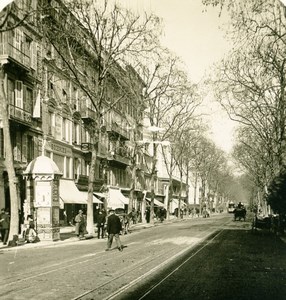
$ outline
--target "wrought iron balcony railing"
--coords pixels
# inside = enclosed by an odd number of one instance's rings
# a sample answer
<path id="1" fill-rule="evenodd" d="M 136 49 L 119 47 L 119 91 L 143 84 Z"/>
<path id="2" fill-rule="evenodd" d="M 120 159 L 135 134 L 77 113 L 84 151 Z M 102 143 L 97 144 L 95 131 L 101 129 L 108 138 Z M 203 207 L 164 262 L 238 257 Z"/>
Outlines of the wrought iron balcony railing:
<path id="1" fill-rule="evenodd" d="M 31 63 L 30 53 L 27 51 L 21 50 L 15 47 L 14 45 L 14 41 L 15 37 L 13 40 L 12 32 L 6 31 L 8 32 L 2 32 L 0 35 L 0 60 L 3 59 L 8 59 L 12 60 L 28 69 L 30 69 Z"/>
<path id="2" fill-rule="evenodd" d="M 9 110 L 10 118 L 13 119 L 18 120 L 22 123 L 24 123 L 28 125 L 31 125 L 32 123 L 32 116 L 31 112 L 25 111 L 24 109 L 17 107 L 13 105 L 9 105 Z"/>

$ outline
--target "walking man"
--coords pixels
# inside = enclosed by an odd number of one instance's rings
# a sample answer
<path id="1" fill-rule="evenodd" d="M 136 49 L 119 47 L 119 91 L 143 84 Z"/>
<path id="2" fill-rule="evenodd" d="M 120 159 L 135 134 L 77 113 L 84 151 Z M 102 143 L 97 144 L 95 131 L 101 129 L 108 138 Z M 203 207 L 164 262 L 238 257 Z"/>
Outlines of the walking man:
<path id="1" fill-rule="evenodd" d="M 103 240 L 104 236 L 104 229 L 106 218 L 104 210 L 100 210 L 98 216 L 97 222 L 97 226 L 98 232 L 97 231 L 98 239 L 100 239 L 100 235 Z"/>
<path id="2" fill-rule="evenodd" d="M 107 220 L 107 230 L 108 236 L 107 247 L 106 251 L 108 251 L 112 248 L 111 247 L 113 241 L 113 237 L 114 237 L 119 251 L 123 251 L 123 247 L 122 247 L 119 235 L 122 228 L 121 224 L 120 219 L 116 214 L 115 216 L 115 212 L 112 208 L 109 212 L 109 216 Z"/>
<path id="3" fill-rule="evenodd" d="M 81 210 L 78 211 L 80 212 L 76 215 L 75 220 L 75 232 L 78 238 L 82 239 L 84 235 L 84 227 L 85 219 L 84 221 L 83 211 Z"/>

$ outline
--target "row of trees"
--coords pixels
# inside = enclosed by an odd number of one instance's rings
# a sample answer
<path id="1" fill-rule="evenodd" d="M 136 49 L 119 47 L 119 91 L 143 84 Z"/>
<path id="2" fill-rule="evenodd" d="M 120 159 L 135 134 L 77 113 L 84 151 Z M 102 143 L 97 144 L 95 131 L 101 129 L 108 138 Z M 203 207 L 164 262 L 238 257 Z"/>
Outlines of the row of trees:
<path id="1" fill-rule="evenodd" d="M 164 133 L 153 132 L 151 136 L 153 148 L 153 157 L 151 173 L 151 224 L 154 219 L 154 206 L 157 150 L 161 145 L 155 141 L 170 141 L 172 153 L 169 172 L 171 188 L 173 166 L 180 165 L 181 177 L 196 174 L 195 179 L 200 178 L 203 185 L 203 195 L 207 184 L 216 192 L 223 189 L 223 182 L 230 177 L 225 158 L 222 152 L 203 136 L 204 127 L 200 123 L 200 118 L 196 113 L 196 108 L 201 104 L 201 97 L 197 87 L 190 82 L 179 58 L 160 45 L 161 24 L 159 18 L 153 15 L 136 15 L 132 12 L 106 0 L 100 1 L 93 0 L 55 1 L 39 1 L 36 9 L 20 6 L 21 1 L 16 1 L 1 12 L 1 31 L 12 30 L 18 26 L 26 26 L 32 15 L 37 17 L 37 27 L 40 31 L 39 42 L 43 45 L 52 45 L 63 64 L 61 72 L 70 77 L 81 89 L 92 104 L 96 117 L 93 123 L 85 124 L 90 133 L 92 148 L 92 154 L 88 187 L 87 228 L 89 232 L 93 232 L 93 184 L 95 180 L 95 169 L 102 132 L 101 125 L 106 113 L 119 103 L 123 105 L 131 98 L 138 117 L 133 125 L 133 138 L 130 142 L 133 153 L 133 157 L 129 172 L 132 174 L 129 209 L 132 209 L 134 186 L 136 171 L 136 162 L 135 157 L 142 148 L 138 147 L 139 129 L 143 115 L 152 127 L 164 127 Z M 12 156 L 7 108 L 8 104 L 4 88 L 4 67 L 7 62 L 2 62 L 1 67 L 1 114 L 3 120 L 6 158 L 5 163 L 8 171 L 11 201 L 11 227 L 9 240 L 18 232 L 18 195 Z M 112 81 L 120 91 L 116 98 L 110 99 L 109 89 Z M 141 77 L 144 89 L 138 88 L 138 77 L 134 78 L 134 74 Z M 15 12 L 22 16 L 21 20 L 12 18 Z M 83 66 L 92 70 L 94 74 L 87 74 Z M 131 66 L 129 70 L 136 70 L 136 72 L 126 72 L 126 66 Z"/>
<path id="2" fill-rule="evenodd" d="M 270 0 L 244 1 L 203 0 L 206 5 L 220 5 L 222 14 L 227 12 L 230 16 L 227 35 L 233 45 L 231 53 L 215 66 L 215 71 L 209 81 L 217 99 L 228 113 L 231 119 L 240 123 L 237 134 L 237 142 L 233 154 L 243 170 L 247 173 L 252 182 L 252 191 L 255 190 L 255 197 L 260 204 L 265 204 L 265 200 L 271 198 L 271 208 L 277 207 L 274 202 L 286 201 L 272 196 L 269 189 L 275 179 L 280 177 L 285 167 L 285 128 L 286 124 L 285 95 L 286 80 L 285 76 L 286 68 L 286 23 L 284 7 L 279 0 L 274 1 Z M 285 213 L 285 209 L 279 211 Z"/>

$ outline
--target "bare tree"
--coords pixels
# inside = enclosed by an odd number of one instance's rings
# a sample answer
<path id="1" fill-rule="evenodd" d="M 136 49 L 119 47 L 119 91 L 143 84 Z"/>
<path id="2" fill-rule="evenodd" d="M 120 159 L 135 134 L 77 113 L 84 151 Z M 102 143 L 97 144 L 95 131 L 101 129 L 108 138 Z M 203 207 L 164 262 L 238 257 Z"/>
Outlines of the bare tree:
<path id="1" fill-rule="evenodd" d="M 101 141 L 101 125 L 108 112 L 121 103 L 122 105 L 126 99 L 126 87 L 121 79 L 126 76 L 126 65 L 134 56 L 138 57 L 153 50 L 157 41 L 160 27 L 158 18 L 152 15 L 146 15 L 142 16 L 134 15 L 131 11 L 121 8 L 116 4 L 111 4 L 106 1 L 65 1 L 66 7 L 56 1 L 45 14 L 43 20 L 44 37 L 53 45 L 73 80 L 78 84 L 95 111 L 94 123 L 85 124 L 89 131 L 93 145 L 88 187 L 88 208 L 87 213 L 88 231 L 93 232 L 93 184 L 95 177 L 95 169 L 97 158 L 98 146 Z M 45 19 L 45 15 L 52 16 Z"/>
<path id="2" fill-rule="evenodd" d="M 284 164 L 286 115 L 285 114 L 285 40 L 286 26 L 283 8 L 280 1 L 253 1 L 249 2 L 241 1 L 204 1 L 205 3 L 214 5 L 221 4 L 231 16 L 230 20 L 231 26 L 228 34 L 234 45 L 232 53 L 216 66 L 216 71 L 211 81 L 215 92 L 215 96 L 228 113 L 231 119 L 239 122 L 241 127 L 245 127 L 240 132 L 240 140 L 246 153 L 254 160 L 258 152 L 264 156 L 258 162 L 265 164 L 262 168 L 266 189 L 270 179 L 279 173 L 282 169 Z M 241 138 L 244 133 L 246 138 Z M 262 147 L 261 153 L 258 148 Z"/>
<path id="3" fill-rule="evenodd" d="M 168 50 L 161 47 L 158 47 L 151 57 L 146 57 L 144 61 L 139 61 L 136 66 L 139 73 L 145 83 L 144 103 L 146 104 L 145 117 L 151 127 L 158 128 L 163 128 L 164 130 L 160 132 L 153 132 L 151 135 L 152 155 L 153 159 L 150 172 L 151 176 L 151 194 L 150 217 L 150 223 L 154 222 L 154 209 L 155 187 L 158 148 L 160 144 L 159 142 L 168 139 L 170 133 L 183 124 L 182 119 L 185 118 L 185 121 L 191 116 L 199 102 L 197 98 L 193 97 L 195 93 L 195 87 L 189 83 L 185 72 L 182 67 L 179 59 Z"/>

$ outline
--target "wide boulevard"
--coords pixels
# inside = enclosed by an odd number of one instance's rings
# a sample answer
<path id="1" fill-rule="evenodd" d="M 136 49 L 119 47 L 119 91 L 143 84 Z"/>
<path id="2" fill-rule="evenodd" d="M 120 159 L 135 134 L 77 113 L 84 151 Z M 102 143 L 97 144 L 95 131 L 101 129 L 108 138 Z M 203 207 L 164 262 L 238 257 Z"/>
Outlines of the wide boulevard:
<path id="1" fill-rule="evenodd" d="M 100 300 L 109 299 L 253 299 L 286 299 L 286 245 L 281 239 L 266 231 L 251 232 L 251 217 L 249 215 L 246 221 L 233 221 L 232 214 L 220 214 L 205 218 L 191 218 L 147 228 L 138 229 L 127 235 L 120 236 L 125 247 L 122 253 L 116 249 L 106 252 L 106 240 L 93 239 L 81 241 L 60 242 L 36 247 L 23 246 L 2 250 L 0 256 L 0 299 L 96 299 Z"/>

